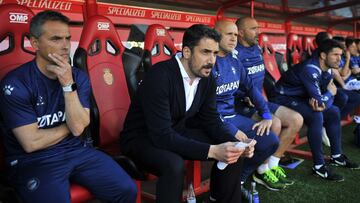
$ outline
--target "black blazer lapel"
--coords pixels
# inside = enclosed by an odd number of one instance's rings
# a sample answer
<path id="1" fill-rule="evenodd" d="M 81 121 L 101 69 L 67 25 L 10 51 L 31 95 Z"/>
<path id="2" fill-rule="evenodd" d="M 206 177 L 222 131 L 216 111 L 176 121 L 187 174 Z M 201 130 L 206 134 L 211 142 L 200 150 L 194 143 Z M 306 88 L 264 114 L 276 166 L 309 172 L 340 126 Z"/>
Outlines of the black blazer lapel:
<path id="1" fill-rule="evenodd" d="M 171 61 L 172 63 L 171 67 L 174 67 L 170 70 L 172 70 L 174 74 L 172 74 L 174 81 L 175 81 L 174 86 L 175 88 L 174 93 L 176 92 L 176 94 L 174 94 L 178 98 L 176 98 L 178 105 L 179 103 L 179 108 L 182 115 L 183 116 L 185 115 L 186 105 L 185 92 L 183 79 L 181 74 L 179 65 L 175 57 L 176 56 L 173 56 Z"/>
<path id="2" fill-rule="evenodd" d="M 190 113 L 195 113 L 199 110 L 202 96 L 204 87 L 204 82 L 203 80 L 205 79 L 201 79 L 199 82 L 196 93 L 195 92 L 195 96 L 192 104 L 188 112 L 188 113 L 192 112 Z"/>

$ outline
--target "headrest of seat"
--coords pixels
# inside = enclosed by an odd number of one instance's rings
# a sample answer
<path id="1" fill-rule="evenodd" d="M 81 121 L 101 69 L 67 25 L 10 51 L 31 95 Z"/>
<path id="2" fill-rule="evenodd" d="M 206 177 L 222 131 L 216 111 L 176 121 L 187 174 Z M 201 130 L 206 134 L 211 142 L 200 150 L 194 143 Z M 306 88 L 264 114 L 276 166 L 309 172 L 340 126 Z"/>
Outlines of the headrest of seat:
<path id="1" fill-rule="evenodd" d="M 122 54 L 125 48 L 122 44 L 114 26 L 112 22 L 108 18 L 98 15 L 96 15 L 89 18 L 85 24 L 82 32 L 83 34 L 79 43 L 79 47 L 80 47 L 86 50 L 93 50 L 93 53 L 88 53 L 89 57 L 90 56 L 96 55 L 102 52 L 109 52 L 106 42 L 110 43 L 115 50 L 115 55 Z M 97 40 L 103 43 L 94 42 Z M 89 47 L 93 45 L 95 47 Z"/>
<path id="2" fill-rule="evenodd" d="M 144 51 L 150 52 L 150 56 L 146 56 L 146 57 L 150 57 L 151 65 L 152 65 L 158 62 L 166 60 L 172 57 L 177 51 L 171 36 L 168 32 L 164 26 L 158 24 L 154 24 L 149 26 L 146 32 L 145 36 L 144 47 Z"/>
<path id="3" fill-rule="evenodd" d="M 259 46 L 263 49 L 268 49 L 272 52 L 273 52 L 273 48 L 270 42 L 269 38 L 265 33 L 261 33 L 260 35 L 259 33 Z"/>
<path id="4" fill-rule="evenodd" d="M 290 33 L 288 36 L 287 41 L 287 48 L 290 49 L 296 49 L 300 50 L 301 48 L 301 43 L 300 39 L 298 35 L 294 33 Z"/>
<path id="5" fill-rule="evenodd" d="M 267 43 L 268 43 L 269 39 L 267 35 L 264 33 L 260 33 L 259 35 L 259 45 L 262 46 L 260 44 Z"/>
<path id="6" fill-rule="evenodd" d="M 302 44 L 303 50 L 309 51 L 307 50 L 313 51 L 315 48 L 313 41 L 314 39 L 311 37 L 307 36 L 303 36 L 302 40 Z"/>
<path id="7" fill-rule="evenodd" d="M 30 20 L 34 15 L 32 11 L 27 7 L 15 4 L 6 4 L 0 6 L 0 17 L 1 21 L 0 32 L 0 43 L 4 40 L 9 40 L 8 46 L 6 50 L 0 51 L 0 62 L 1 60 L 0 69 L 0 78 L 1 78 L 14 68 L 34 58 L 34 53 L 25 49 L 24 44 L 25 37 L 29 37 L 29 32 Z"/>

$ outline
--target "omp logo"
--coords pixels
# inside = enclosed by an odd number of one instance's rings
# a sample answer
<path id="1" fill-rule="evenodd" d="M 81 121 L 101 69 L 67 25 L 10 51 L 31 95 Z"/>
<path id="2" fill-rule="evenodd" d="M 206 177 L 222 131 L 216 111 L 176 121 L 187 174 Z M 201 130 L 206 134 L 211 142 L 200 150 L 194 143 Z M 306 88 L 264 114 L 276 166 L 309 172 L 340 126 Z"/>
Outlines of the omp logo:
<path id="1" fill-rule="evenodd" d="M 163 29 L 156 29 L 156 35 L 159 36 L 165 36 L 165 30 Z"/>
<path id="2" fill-rule="evenodd" d="M 10 23 L 20 23 L 27 24 L 28 22 L 27 23 L 28 18 L 28 14 L 22 13 L 17 13 L 11 12 L 10 11 L 9 16 Z"/>
<path id="3" fill-rule="evenodd" d="M 263 36 L 263 41 L 266 42 L 268 41 L 268 37 L 267 36 Z"/>
<path id="4" fill-rule="evenodd" d="M 98 22 L 97 25 L 98 30 L 109 30 L 110 24 L 107 22 Z"/>

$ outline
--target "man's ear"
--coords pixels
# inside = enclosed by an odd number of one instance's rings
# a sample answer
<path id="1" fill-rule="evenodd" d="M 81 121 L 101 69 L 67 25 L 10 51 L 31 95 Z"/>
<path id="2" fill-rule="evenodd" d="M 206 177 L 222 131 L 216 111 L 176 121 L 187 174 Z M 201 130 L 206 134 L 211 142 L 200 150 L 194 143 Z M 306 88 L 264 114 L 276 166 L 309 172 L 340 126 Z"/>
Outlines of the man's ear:
<path id="1" fill-rule="evenodd" d="M 238 29 L 238 36 L 239 36 L 243 37 L 244 35 L 244 31 L 242 29 Z"/>
<path id="2" fill-rule="evenodd" d="M 34 49 L 35 51 L 39 50 L 39 39 L 38 39 L 34 37 L 30 37 L 30 41 L 31 45 Z"/>
<path id="3" fill-rule="evenodd" d="M 320 52 L 320 57 L 323 61 L 324 60 L 326 59 L 326 55 L 328 55 L 324 52 Z"/>
<path id="4" fill-rule="evenodd" d="M 186 47 L 183 48 L 182 52 L 183 56 L 185 59 L 189 59 L 191 56 L 191 49 L 190 48 L 186 46 Z"/>

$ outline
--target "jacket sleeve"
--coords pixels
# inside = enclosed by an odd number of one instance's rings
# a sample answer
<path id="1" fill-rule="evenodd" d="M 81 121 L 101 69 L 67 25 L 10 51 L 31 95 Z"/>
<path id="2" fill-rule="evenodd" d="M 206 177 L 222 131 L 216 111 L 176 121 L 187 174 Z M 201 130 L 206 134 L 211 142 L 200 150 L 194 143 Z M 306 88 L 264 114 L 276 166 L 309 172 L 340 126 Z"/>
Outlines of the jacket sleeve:
<path id="1" fill-rule="evenodd" d="M 240 87 L 244 88 L 247 93 L 248 93 L 249 97 L 254 104 L 256 109 L 257 109 L 263 119 L 267 119 L 271 120 L 272 116 L 267 104 L 267 103 L 262 94 L 259 90 L 254 84 L 252 80 L 248 75 L 245 69 L 241 63 L 239 63 L 240 81 Z"/>
<path id="2" fill-rule="evenodd" d="M 327 91 L 323 94 L 322 95 L 321 90 L 319 84 L 319 80 L 320 82 L 321 75 L 318 70 L 312 67 L 306 66 L 305 66 L 303 71 L 302 72 L 302 77 L 300 77 L 310 97 L 309 99 L 312 98 L 316 99 L 319 103 L 319 104 L 324 103 L 326 107 L 327 108 L 331 106 L 334 100 L 334 96 L 328 91 Z"/>
<path id="3" fill-rule="evenodd" d="M 140 86 L 139 89 L 141 97 L 141 105 L 144 112 L 145 120 L 148 131 L 148 135 L 155 146 L 159 148 L 168 150 L 193 159 L 205 160 L 207 157 L 210 144 L 199 142 L 185 137 L 176 132 L 172 127 L 172 119 L 170 111 L 170 106 L 175 104 L 170 104 L 170 91 L 179 91 L 174 89 L 170 82 L 174 82 L 174 76 L 170 76 L 169 72 L 164 71 L 158 65 L 148 72 L 146 77 Z"/>

